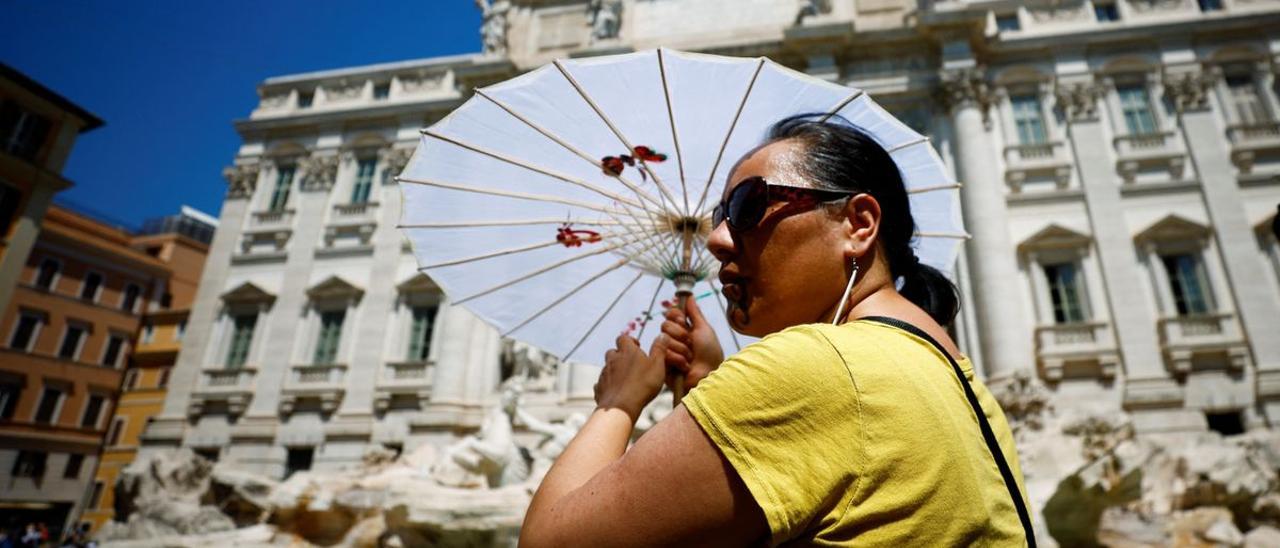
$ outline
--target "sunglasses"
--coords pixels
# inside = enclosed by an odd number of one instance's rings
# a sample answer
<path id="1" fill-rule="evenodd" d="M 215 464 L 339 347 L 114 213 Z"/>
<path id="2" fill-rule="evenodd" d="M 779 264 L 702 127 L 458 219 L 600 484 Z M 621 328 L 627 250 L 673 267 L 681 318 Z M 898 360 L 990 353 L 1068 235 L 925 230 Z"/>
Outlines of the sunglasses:
<path id="1" fill-rule="evenodd" d="M 712 227 L 718 227 L 721 222 L 727 221 L 730 229 L 735 232 L 744 232 L 755 228 L 762 219 L 770 203 L 780 201 L 788 202 L 798 207 L 826 202 L 842 198 L 857 193 L 853 191 L 826 190 L 769 183 L 763 177 L 755 176 L 743 180 L 716 206 L 712 213 Z"/>

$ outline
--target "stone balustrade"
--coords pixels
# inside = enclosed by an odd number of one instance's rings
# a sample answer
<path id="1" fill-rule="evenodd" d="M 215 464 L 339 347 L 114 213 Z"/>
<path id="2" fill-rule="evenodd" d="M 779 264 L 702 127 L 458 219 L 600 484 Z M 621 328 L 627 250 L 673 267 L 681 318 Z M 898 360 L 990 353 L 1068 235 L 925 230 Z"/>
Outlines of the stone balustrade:
<path id="1" fill-rule="evenodd" d="M 1234 165 L 1244 174 L 1248 174 L 1252 171 L 1255 161 L 1259 155 L 1267 155 L 1274 156 L 1280 153 L 1280 122 L 1264 122 L 1229 125 L 1227 129 L 1227 135 L 1231 145 L 1231 159 Z"/>
<path id="2" fill-rule="evenodd" d="M 1011 145 L 1004 148 L 1004 155 L 1006 166 L 1005 178 L 1013 193 L 1021 192 L 1024 184 L 1029 180 L 1038 178 L 1052 180 L 1056 189 L 1066 188 L 1070 184 L 1072 163 L 1063 141 L 1052 141 L 1043 143 Z"/>
<path id="3" fill-rule="evenodd" d="M 252 214 L 252 228 L 288 228 L 292 223 L 295 212 L 293 209 L 285 209 L 281 210 L 272 210 L 256 212 Z"/>
<path id="4" fill-rule="evenodd" d="M 1126 183 L 1133 183 L 1138 173 L 1152 168 L 1167 171 L 1169 179 L 1180 180 L 1184 174 L 1186 161 L 1184 148 L 1178 142 L 1176 133 L 1171 131 L 1160 131 L 1158 132 L 1133 134 L 1117 136 L 1112 140 L 1117 157 L 1117 171 Z"/>
<path id="5" fill-rule="evenodd" d="M 423 404 L 429 399 L 431 390 L 435 364 L 428 361 L 404 361 L 386 363 L 382 370 L 376 386 L 374 401 L 375 409 L 382 413 L 390 408 L 393 399 L 398 396 L 416 399 L 419 405 Z"/>
<path id="6" fill-rule="evenodd" d="M 239 415 L 244 411 L 253 395 L 256 369 L 252 367 L 240 367 L 236 368 L 208 368 L 201 371 L 201 376 L 196 388 L 192 393 L 187 412 L 192 416 L 199 416 L 212 406 L 225 406 L 226 412 L 232 415 Z"/>
<path id="7" fill-rule="evenodd" d="M 1119 362 L 1117 347 L 1113 332 L 1108 322 L 1096 321 L 1042 326 L 1036 327 L 1036 353 L 1046 380 L 1059 381 L 1069 376 L 1066 371 L 1068 364 L 1079 364 L 1097 369 L 1090 374 L 1105 379 L 1115 378 Z"/>
<path id="8" fill-rule="evenodd" d="M 1233 313 L 1210 313 L 1190 315 L 1165 317 L 1158 320 L 1160 343 L 1170 367 L 1175 373 L 1184 374 L 1191 372 L 1196 355 L 1226 355 L 1226 366 L 1234 370 L 1244 370 L 1249 360 L 1248 353 L 1239 324 L 1238 316 Z"/>

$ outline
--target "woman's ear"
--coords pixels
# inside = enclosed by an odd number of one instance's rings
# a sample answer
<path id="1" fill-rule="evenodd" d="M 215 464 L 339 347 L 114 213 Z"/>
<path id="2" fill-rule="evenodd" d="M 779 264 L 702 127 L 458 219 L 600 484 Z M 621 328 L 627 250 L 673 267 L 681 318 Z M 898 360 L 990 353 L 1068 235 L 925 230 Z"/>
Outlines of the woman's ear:
<path id="1" fill-rule="evenodd" d="M 844 209 L 848 234 L 848 245 L 847 252 L 851 258 L 860 257 L 876 244 L 881 216 L 881 210 L 878 202 L 871 194 L 861 193 L 853 196 L 847 202 Z"/>

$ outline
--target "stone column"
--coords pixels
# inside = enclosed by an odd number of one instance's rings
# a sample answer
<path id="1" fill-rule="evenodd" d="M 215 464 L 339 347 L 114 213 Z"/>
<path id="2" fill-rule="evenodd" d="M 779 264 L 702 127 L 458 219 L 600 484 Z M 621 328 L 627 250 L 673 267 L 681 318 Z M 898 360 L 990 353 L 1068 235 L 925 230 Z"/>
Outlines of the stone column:
<path id="1" fill-rule="evenodd" d="M 181 349 L 172 370 L 162 411 L 143 434 L 143 445 L 178 445 L 183 437 L 190 395 L 200 381 L 201 370 L 210 364 L 205 363 L 214 334 L 214 329 L 222 304 L 220 296 L 227 289 L 226 282 L 232 256 L 240 243 L 242 231 L 254 191 L 265 174 L 260 171 L 258 159 L 254 159 L 223 170 L 229 186 L 219 217 L 219 226 L 211 242 L 189 317 Z"/>
<path id="2" fill-rule="evenodd" d="M 1125 388 L 1122 401 L 1126 408 L 1181 408 L 1183 392 L 1165 368 L 1156 336 L 1156 319 L 1149 314 L 1142 286 L 1147 275 L 1134 257 L 1134 242 L 1125 221 L 1124 206 L 1109 134 L 1100 114 L 1099 103 L 1106 91 L 1089 73 L 1059 74 L 1056 92 L 1057 103 L 1064 115 L 1073 163 L 1077 167 L 1099 263 L 1106 300 L 1125 371 Z M 1178 416 L 1173 422 L 1166 413 L 1158 416 L 1139 414 L 1134 418 L 1142 429 L 1145 416 L 1153 426 L 1162 421 L 1171 426 L 1195 428 L 1197 424 L 1186 424 L 1195 417 Z"/>
<path id="3" fill-rule="evenodd" d="M 1231 293 L 1221 296 L 1222 301 L 1231 297 L 1256 365 L 1258 397 L 1267 421 L 1280 422 L 1280 337 L 1276 337 L 1280 308 L 1269 294 L 1266 260 L 1256 249 L 1254 234 L 1243 208 L 1243 202 L 1225 133 L 1211 109 L 1212 102 L 1209 90 L 1217 75 L 1204 73 L 1197 64 L 1165 66 L 1165 90 L 1177 109 L 1179 126 L 1203 189 L 1202 196 L 1213 226 L 1213 234 Z"/>
<path id="4" fill-rule="evenodd" d="M 973 237 L 966 245 L 978 323 L 976 328 L 985 362 L 983 366 L 990 380 L 999 380 L 1021 369 L 1031 369 L 1033 362 L 1030 324 L 1011 289 L 1020 284 L 1014 249 L 1008 231 L 1008 219 L 1003 179 L 998 171 L 997 147 L 989 133 L 988 111 L 993 97 L 986 83 L 984 70 L 974 66 L 971 60 L 941 74 L 943 98 L 951 112 L 957 170 L 962 184 L 961 197 L 966 228 Z"/>

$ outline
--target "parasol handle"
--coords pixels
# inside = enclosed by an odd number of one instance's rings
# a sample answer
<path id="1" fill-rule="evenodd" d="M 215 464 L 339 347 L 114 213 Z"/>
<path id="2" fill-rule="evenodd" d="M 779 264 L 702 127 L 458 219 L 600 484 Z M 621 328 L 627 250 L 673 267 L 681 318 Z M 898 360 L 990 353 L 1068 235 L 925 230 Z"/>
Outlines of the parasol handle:
<path id="1" fill-rule="evenodd" d="M 692 296 L 695 279 L 692 275 L 682 274 L 677 274 L 675 278 L 676 292 L 676 305 L 682 312 L 686 311 L 689 298 Z M 685 385 L 685 375 L 681 372 L 677 370 L 672 370 L 675 375 L 673 382 L 673 408 L 680 404 L 686 392 Z M 689 321 L 686 313 L 685 321 L 687 325 Z"/>

